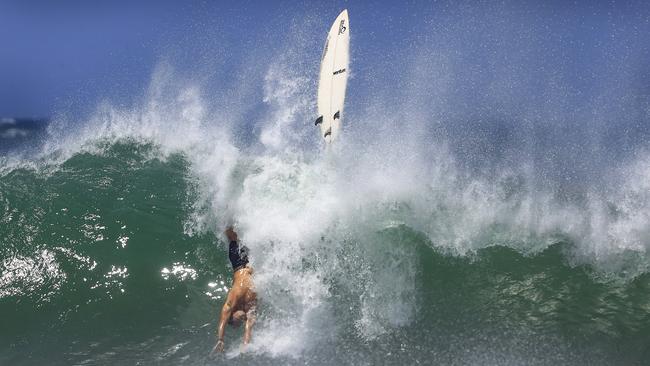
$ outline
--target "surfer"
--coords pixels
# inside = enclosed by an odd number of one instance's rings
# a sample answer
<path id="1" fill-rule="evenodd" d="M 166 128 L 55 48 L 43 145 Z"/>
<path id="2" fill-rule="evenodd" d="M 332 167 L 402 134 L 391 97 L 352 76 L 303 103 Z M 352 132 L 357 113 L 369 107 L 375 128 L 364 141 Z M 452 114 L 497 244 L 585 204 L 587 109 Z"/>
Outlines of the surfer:
<path id="1" fill-rule="evenodd" d="M 241 245 L 240 247 L 237 234 L 230 226 L 224 231 L 229 241 L 229 256 L 233 269 L 233 283 L 221 311 L 218 329 L 218 339 L 217 343 L 213 349 L 213 352 L 223 352 L 224 348 L 224 339 L 226 324 L 229 324 L 234 327 L 239 327 L 243 321 L 245 324 L 243 346 L 247 345 L 251 339 L 252 328 L 256 318 L 256 312 L 257 298 L 252 279 L 253 270 L 248 261 L 248 247 Z"/>

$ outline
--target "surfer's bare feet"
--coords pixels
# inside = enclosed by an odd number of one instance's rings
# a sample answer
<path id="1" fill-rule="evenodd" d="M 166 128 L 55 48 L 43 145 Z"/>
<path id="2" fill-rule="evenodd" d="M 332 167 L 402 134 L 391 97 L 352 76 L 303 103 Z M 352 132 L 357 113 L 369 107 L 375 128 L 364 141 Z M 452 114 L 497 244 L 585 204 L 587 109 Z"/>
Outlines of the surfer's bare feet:
<path id="1" fill-rule="evenodd" d="M 225 235 L 226 235 L 229 241 L 237 241 L 238 239 L 237 233 L 234 231 L 233 227 L 228 227 L 225 231 Z"/>

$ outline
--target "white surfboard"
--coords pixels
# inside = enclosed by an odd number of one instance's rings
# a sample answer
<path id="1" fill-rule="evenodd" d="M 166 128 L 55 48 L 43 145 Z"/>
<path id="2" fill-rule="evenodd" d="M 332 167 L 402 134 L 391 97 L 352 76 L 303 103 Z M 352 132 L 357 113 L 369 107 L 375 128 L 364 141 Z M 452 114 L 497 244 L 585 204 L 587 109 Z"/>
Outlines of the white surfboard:
<path id="1" fill-rule="evenodd" d="M 342 118 L 348 76 L 349 54 L 349 20 L 347 10 L 343 10 L 338 16 L 330 28 L 321 59 L 320 77 L 318 91 L 318 115 L 315 124 L 320 127 L 321 136 L 328 143 L 334 141 L 338 135 Z"/>

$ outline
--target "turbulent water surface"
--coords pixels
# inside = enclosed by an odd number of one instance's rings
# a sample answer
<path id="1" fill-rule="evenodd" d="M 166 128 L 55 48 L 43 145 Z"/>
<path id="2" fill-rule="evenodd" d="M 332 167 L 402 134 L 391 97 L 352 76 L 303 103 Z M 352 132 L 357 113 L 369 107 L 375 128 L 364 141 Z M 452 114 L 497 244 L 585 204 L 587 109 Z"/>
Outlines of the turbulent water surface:
<path id="1" fill-rule="evenodd" d="M 582 94 L 569 79 L 576 71 L 539 50 L 536 24 L 490 27 L 491 20 L 466 9 L 458 15 L 474 27 L 469 30 L 453 24 L 426 29 L 435 39 L 421 39 L 406 53 L 402 78 L 353 67 L 344 131 L 333 149 L 322 149 L 312 124 L 318 52 L 304 52 L 321 41 L 319 32 L 287 32 L 273 63 L 255 55 L 216 91 L 162 63 L 155 69 L 147 93 L 127 107 L 103 101 L 90 116 L 56 115 L 50 123 L 5 119 L 0 122 L 0 344 L 0 365 L 160 364 L 320 364 L 579 365 L 646 364 L 650 352 L 650 98 L 634 80 L 650 74 L 633 61 L 649 48 L 640 32 L 626 41 L 641 50 L 622 59 L 602 57 L 596 61 L 613 77 L 585 80 L 592 95 Z M 240 349 L 241 330 L 227 330 L 226 354 L 210 358 L 219 312 L 232 277 L 222 230 L 234 223 L 250 251 L 261 308 L 252 343 L 243 353 Z M 289 25 L 297 30 L 313 28 L 314 16 Z M 355 57 L 372 57 L 374 50 L 351 48 Z M 620 51 L 618 42 L 600 44 L 602 52 Z M 482 44 L 472 52 L 462 46 L 468 41 Z M 488 57 L 470 57 L 481 49 Z"/>

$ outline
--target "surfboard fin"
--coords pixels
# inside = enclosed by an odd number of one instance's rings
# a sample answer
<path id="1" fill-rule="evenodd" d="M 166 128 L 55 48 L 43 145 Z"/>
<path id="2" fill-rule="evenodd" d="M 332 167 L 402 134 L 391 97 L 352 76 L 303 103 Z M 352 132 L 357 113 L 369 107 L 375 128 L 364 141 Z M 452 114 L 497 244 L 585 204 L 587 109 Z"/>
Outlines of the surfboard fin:
<path id="1" fill-rule="evenodd" d="M 331 135 L 331 127 L 325 132 L 324 137 L 325 138 Z"/>
<path id="2" fill-rule="evenodd" d="M 334 114 L 333 118 L 334 120 L 336 119 L 340 119 L 340 111 L 338 111 Z"/>
<path id="3" fill-rule="evenodd" d="M 323 121 L 323 116 L 319 116 L 316 120 L 315 123 L 315 125 L 318 125 L 322 123 Z"/>

